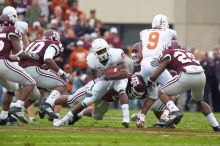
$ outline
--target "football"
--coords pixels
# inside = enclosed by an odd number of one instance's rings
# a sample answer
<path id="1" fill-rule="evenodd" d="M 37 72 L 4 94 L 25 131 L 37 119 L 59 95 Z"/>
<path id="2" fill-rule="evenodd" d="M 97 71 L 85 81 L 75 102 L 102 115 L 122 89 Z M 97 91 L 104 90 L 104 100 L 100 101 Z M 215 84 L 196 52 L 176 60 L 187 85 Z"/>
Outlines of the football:
<path id="1" fill-rule="evenodd" d="M 107 76 L 110 76 L 115 75 L 118 70 L 117 68 L 108 68 L 106 71 Z"/>

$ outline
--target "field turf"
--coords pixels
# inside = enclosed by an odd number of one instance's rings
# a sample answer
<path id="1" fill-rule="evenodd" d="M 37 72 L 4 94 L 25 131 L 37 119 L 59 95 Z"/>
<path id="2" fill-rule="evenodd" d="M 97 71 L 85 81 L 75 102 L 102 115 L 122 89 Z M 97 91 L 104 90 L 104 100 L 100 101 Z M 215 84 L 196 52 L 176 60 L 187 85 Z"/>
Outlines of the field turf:
<path id="1" fill-rule="evenodd" d="M 110 110 L 102 121 L 96 121 L 90 118 L 83 118 L 77 123 L 73 126 L 55 127 L 51 126 L 52 124 L 46 120 L 37 119 L 38 123 L 37 125 L 33 125 L 29 124 L 17 127 L 13 126 L 0 126 L 0 146 L 71 146 L 79 146 L 77 145 L 84 146 L 220 146 L 220 133 L 213 132 L 206 119 L 201 113 L 184 113 L 184 116 L 181 122 L 176 129 L 165 129 L 151 128 L 137 129 L 134 122 L 131 122 L 131 128 L 126 129 L 121 126 L 121 110 Z M 154 116 L 152 112 L 150 112 L 147 117 L 146 127 L 156 122 L 156 118 Z M 215 113 L 216 116 L 219 122 L 220 120 L 220 113 Z M 136 112 L 135 110 L 131 110 L 130 115 Z M 66 112 L 67 110 L 63 111 Z"/>

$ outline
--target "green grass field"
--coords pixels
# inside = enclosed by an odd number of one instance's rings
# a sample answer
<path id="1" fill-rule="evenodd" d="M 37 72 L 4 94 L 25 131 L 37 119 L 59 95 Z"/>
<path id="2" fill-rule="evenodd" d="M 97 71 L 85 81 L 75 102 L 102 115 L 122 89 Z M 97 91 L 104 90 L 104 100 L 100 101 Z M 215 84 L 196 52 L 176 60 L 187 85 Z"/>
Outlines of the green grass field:
<path id="1" fill-rule="evenodd" d="M 121 127 L 121 110 L 110 110 L 102 121 L 96 121 L 90 118 L 83 118 L 77 123 L 73 126 L 66 126 L 58 128 L 52 126 L 46 119 L 44 120 L 38 119 L 38 125 L 32 125 L 28 124 L 17 127 L 9 126 L 0 126 L 0 146 L 67 146 L 71 145 L 78 146 L 78 145 L 83 146 L 155 146 L 153 145 L 162 146 L 207 146 L 220 146 L 220 133 L 213 132 L 206 119 L 202 114 L 198 113 L 184 113 L 184 116 L 181 122 L 176 129 L 163 129 L 151 128 L 137 129 L 134 122 L 131 122 L 131 128 L 127 129 Z M 146 127 L 156 122 L 156 118 L 154 116 L 152 112 L 150 112 L 147 117 Z M 215 113 L 216 116 L 219 122 L 220 120 L 220 113 Z M 130 115 L 136 112 L 135 110 L 130 111 Z"/>

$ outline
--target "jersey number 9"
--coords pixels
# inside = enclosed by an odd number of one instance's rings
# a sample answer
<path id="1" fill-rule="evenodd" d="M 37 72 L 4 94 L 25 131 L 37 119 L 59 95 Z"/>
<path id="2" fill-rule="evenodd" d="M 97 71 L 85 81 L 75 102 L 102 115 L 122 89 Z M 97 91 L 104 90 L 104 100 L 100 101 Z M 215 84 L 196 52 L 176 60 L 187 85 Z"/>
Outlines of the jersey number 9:
<path id="1" fill-rule="evenodd" d="M 148 42 L 149 40 L 147 47 L 149 49 L 155 49 L 157 46 L 159 38 L 159 33 L 157 32 L 151 32 L 149 35 Z"/>

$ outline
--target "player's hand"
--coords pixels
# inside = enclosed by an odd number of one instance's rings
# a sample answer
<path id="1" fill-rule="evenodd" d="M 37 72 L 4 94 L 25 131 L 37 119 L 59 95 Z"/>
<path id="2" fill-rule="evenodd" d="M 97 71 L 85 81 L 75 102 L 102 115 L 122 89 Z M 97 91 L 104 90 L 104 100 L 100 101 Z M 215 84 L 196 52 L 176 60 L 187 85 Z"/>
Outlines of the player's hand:
<path id="1" fill-rule="evenodd" d="M 30 54 L 30 58 L 33 59 L 37 60 L 38 59 L 40 58 L 38 54 L 34 53 L 28 53 Z"/>
<path id="2" fill-rule="evenodd" d="M 155 86 L 154 82 L 149 79 L 151 78 L 148 78 L 147 85 L 147 87 L 150 87 Z"/>
<path id="3" fill-rule="evenodd" d="M 11 62 L 16 62 L 20 61 L 20 58 L 15 55 L 11 55 L 10 54 L 9 59 Z"/>
<path id="4" fill-rule="evenodd" d="M 74 81 L 73 76 L 68 73 L 64 72 L 62 76 L 67 79 L 71 81 L 73 81 L 73 79 Z"/>
<path id="5" fill-rule="evenodd" d="M 138 118 L 138 121 L 137 119 L 136 124 L 137 128 L 144 128 L 145 119 L 145 115 L 144 114 L 140 114 L 140 118 Z"/>

